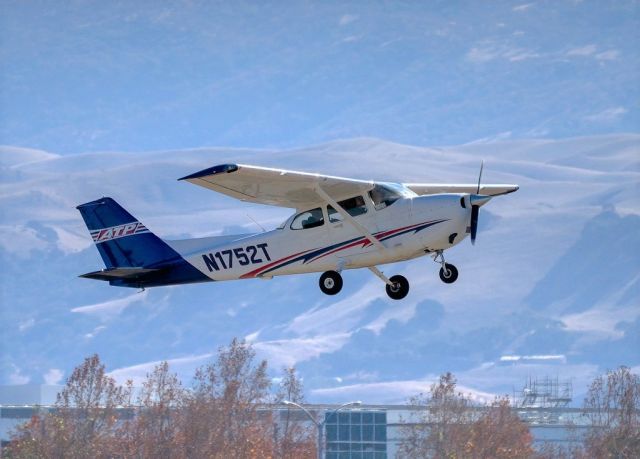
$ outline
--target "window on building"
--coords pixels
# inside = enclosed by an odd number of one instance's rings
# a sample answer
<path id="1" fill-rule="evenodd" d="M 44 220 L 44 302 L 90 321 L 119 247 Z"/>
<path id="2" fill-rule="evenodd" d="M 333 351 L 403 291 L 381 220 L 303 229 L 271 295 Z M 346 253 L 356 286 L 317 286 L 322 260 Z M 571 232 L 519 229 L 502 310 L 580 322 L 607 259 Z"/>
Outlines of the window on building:
<path id="1" fill-rule="evenodd" d="M 353 217 L 356 217 L 363 214 L 367 212 L 367 208 L 363 196 L 357 196 L 338 202 L 338 203 L 347 213 Z M 336 210 L 332 206 L 328 206 L 328 212 L 330 223 L 335 223 L 343 220 L 343 216 Z"/>
<path id="2" fill-rule="evenodd" d="M 349 424 L 345 424 L 345 425 L 340 424 L 338 427 L 338 441 L 343 442 L 348 442 L 350 439 Z"/>
<path id="3" fill-rule="evenodd" d="M 358 424 L 351 424 L 351 441 L 353 442 L 357 441 L 361 441 L 361 426 Z"/>
<path id="4" fill-rule="evenodd" d="M 293 220 L 290 226 L 291 229 L 296 230 L 307 229 L 322 226 L 324 223 L 324 218 L 323 213 L 321 208 L 316 208 L 301 213 L 296 216 Z"/>
<path id="5" fill-rule="evenodd" d="M 326 436 L 326 458 L 331 459 L 387 459 L 387 452 L 386 413 L 379 411 L 370 411 L 355 410 L 342 412 L 325 414 Z"/>

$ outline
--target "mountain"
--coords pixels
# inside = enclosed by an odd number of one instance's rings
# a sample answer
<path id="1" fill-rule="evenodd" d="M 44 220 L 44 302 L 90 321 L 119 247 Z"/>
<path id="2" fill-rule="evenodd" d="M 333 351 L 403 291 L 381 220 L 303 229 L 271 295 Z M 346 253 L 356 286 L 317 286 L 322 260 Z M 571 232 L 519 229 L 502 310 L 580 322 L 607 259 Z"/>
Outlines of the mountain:
<path id="1" fill-rule="evenodd" d="M 639 346 L 640 208 L 640 134 L 620 134 L 555 140 L 485 141 L 456 146 L 425 148 L 366 138 L 336 141 L 300 149 L 266 150 L 219 148 L 131 153 L 111 152 L 59 156 L 55 153 L 10 147 L 0 148 L 0 261 L 2 265 L 0 383 L 57 382 L 87 355 L 98 352 L 116 378 L 140 380 L 156 361 L 167 359 L 187 382 L 194 369 L 234 336 L 250 339 L 261 357 L 268 358 L 275 377 L 282 365 L 298 364 L 311 401 L 343 401 L 354 397 L 367 402 L 398 402 L 427 387 L 441 372 L 454 371 L 461 385 L 476 394 L 510 393 L 532 375 L 572 378 L 577 399 L 594 375 L 620 364 L 640 366 Z M 369 179 L 410 182 L 475 182 L 481 159 L 485 160 L 484 182 L 519 183 L 518 193 L 495 199 L 483 209 L 477 244 L 464 243 L 448 251 L 446 258 L 460 269 L 460 279 L 450 286 L 439 282 L 436 265 L 428 258 L 382 267 L 386 274 L 402 273 L 412 282 L 409 296 L 399 303 L 387 299 L 382 283 L 367 271 L 345 271 L 345 288 L 336 298 L 322 295 L 315 275 L 150 289 L 142 293 L 76 277 L 103 266 L 75 206 L 101 196 L 112 196 L 158 235 L 169 239 L 261 230 L 246 215 L 271 228 L 289 216 L 290 210 L 243 203 L 175 179 L 214 164 L 236 162 Z"/>

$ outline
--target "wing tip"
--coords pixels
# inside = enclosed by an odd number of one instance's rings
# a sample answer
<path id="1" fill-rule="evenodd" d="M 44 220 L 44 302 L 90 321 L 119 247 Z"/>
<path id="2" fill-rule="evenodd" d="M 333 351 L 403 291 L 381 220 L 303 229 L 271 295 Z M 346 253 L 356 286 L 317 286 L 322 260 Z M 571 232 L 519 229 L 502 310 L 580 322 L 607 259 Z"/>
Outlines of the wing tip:
<path id="1" fill-rule="evenodd" d="M 223 164 L 210 167 L 178 179 L 178 181 L 186 180 L 190 180 L 204 177 L 206 176 L 219 174 L 224 173 L 231 173 L 237 171 L 239 168 L 237 164 Z"/>

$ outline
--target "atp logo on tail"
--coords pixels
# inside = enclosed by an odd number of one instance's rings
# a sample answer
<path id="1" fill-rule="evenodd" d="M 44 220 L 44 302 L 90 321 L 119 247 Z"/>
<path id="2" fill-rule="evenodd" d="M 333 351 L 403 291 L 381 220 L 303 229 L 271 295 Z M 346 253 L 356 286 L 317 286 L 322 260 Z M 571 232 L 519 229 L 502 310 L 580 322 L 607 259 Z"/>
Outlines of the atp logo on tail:
<path id="1" fill-rule="evenodd" d="M 100 243 L 124 237 L 132 235 L 146 233 L 150 232 L 142 223 L 138 222 L 129 223 L 112 227 L 91 231 L 91 235 L 95 243 Z"/>

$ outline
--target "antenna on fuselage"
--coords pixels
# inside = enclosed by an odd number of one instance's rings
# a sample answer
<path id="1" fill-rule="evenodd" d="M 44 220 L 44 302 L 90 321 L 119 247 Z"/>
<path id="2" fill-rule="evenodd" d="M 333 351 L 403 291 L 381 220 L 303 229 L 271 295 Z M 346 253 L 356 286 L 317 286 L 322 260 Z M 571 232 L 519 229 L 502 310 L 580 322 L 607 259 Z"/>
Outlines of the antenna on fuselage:
<path id="1" fill-rule="evenodd" d="M 246 216 L 254 223 L 259 227 L 261 228 L 262 232 L 266 232 L 266 229 L 261 225 L 253 218 L 247 213 Z"/>

